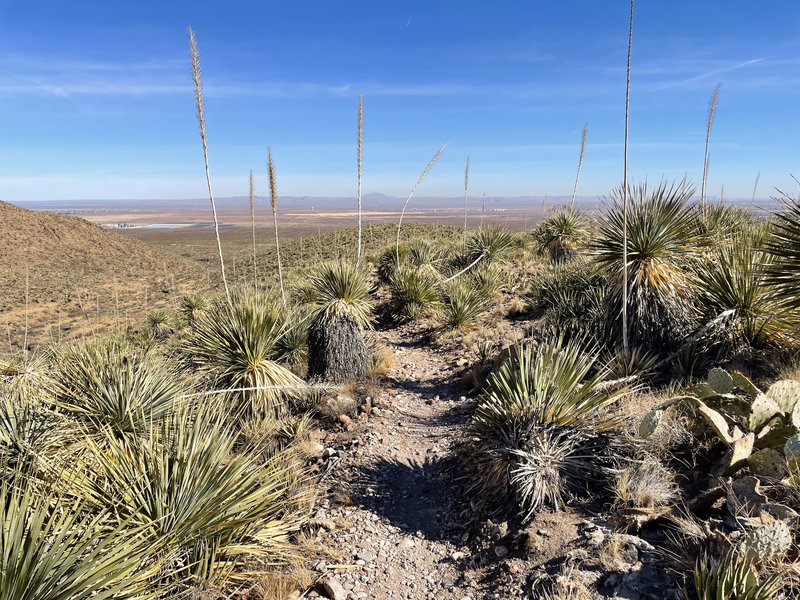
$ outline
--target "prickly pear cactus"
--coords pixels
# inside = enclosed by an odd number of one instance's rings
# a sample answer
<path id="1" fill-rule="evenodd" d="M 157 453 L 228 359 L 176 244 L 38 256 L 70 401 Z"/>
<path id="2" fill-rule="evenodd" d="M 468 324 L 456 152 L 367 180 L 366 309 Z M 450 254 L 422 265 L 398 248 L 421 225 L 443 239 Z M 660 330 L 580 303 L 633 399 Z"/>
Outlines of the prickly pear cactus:
<path id="1" fill-rule="evenodd" d="M 755 397 L 761 392 L 752 382 L 752 381 L 739 371 L 735 371 L 732 375 L 733 384 L 751 397 Z"/>
<path id="2" fill-rule="evenodd" d="M 778 480 L 785 476 L 787 462 L 784 454 L 780 451 L 773 448 L 764 448 L 750 455 L 747 460 L 749 468 L 754 475 Z"/>
<path id="3" fill-rule="evenodd" d="M 709 371 L 707 382 L 709 386 L 713 389 L 716 394 L 728 394 L 733 391 L 734 383 L 732 376 L 726 371 L 720 368 L 714 368 Z"/>
<path id="4" fill-rule="evenodd" d="M 800 461 L 800 434 L 795 434 L 786 441 L 784 445 L 784 454 L 788 462 L 789 461 Z"/>
<path id="5" fill-rule="evenodd" d="M 787 415 L 791 415 L 795 409 L 796 405 L 800 403 L 800 381 L 788 380 L 782 380 L 774 383 L 767 391 L 767 395 L 777 403 L 780 408 L 781 412 Z"/>
<path id="6" fill-rule="evenodd" d="M 790 529 L 786 523 L 782 521 L 776 521 L 762 526 L 748 533 L 742 542 L 743 549 L 749 554 L 753 554 L 762 561 L 767 561 L 782 555 L 790 548 L 792 542 L 792 538 Z"/>
<path id="7" fill-rule="evenodd" d="M 772 418 L 781 413 L 779 405 L 771 398 L 764 394 L 759 394 L 753 401 L 750 408 L 750 413 L 748 417 L 748 426 L 750 430 L 755 432 L 759 431 L 761 427 L 767 424 Z"/>

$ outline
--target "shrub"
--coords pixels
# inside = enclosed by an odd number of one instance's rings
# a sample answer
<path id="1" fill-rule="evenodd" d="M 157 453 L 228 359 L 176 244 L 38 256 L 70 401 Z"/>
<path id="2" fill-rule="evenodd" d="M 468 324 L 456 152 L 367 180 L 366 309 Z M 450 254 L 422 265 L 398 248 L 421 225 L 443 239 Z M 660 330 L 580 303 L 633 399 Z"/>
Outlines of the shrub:
<path id="1" fill-rule="evenodd" d="M 489 263 L 494 261 L 501 262 L 505 261 L 516 248 L 516 242 L 509 228 L 493 225 L 488 228 L 476 230 L 471 233 L 467 241 L 464 261 L 468 264 L 483 256 Z"/>
<path id="2" fill-rule="evenodd" d="M 772 227 L 772 236 L 767 246 L 767 250 L 774 259 L 767 269 L 768 281 L 773 287 L 779 300 L 787 307 L 800 310 L 800 199 L 794 199 L 784 195 L 782 199 L 784 211 L 776 215 Z"/>

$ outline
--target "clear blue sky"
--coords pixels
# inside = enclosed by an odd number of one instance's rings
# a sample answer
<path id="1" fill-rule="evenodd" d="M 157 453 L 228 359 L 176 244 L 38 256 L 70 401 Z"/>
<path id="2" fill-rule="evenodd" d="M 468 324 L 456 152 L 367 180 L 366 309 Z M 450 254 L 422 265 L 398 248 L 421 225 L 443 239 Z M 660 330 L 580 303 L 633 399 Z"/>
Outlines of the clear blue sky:
<path id="1" fill-rule="evenodd" d="M 194 112 L 186 26 L 196 31 L 203 67 L 212 176 L 218 196 L 245 195 L 249 168 L 257 174 L 257 193 L 266 193 L 265 160 L 267 144 L 273 146 L 281 195 L 355 195 L 356 100 L 361 89 L 365 96 L 364 191 L 404 196 L 442 142 L 450 145 L 418 194 L 456 196 L 463 192 L 464 160 L 471 156 L 471 191 L 476 195 L 570 194 L 573 186 L 582 127 L 588 121 L 589 131 L 579 195 L 604 194 L 621 181 L 625 80 L 629 3 L 625 0 L 488 2 L 384 1 L 185 2 L 173 1 L 0 1 L 0 200 L 203 197 L 205 190 L 201 148 Z M 635 13 L 631 100 L 630 171 L 633 179 L 701 178 L 707 105 L 716 82 L 723 82 L 711 145 L 710 194 L 749 198 L 756 175 L 760 171 L 759 196 L 768 197 L 773 186 L 791 188 L 790 172 L 800 176 L 800 4 L 797 0 L 639 1 Z"/>

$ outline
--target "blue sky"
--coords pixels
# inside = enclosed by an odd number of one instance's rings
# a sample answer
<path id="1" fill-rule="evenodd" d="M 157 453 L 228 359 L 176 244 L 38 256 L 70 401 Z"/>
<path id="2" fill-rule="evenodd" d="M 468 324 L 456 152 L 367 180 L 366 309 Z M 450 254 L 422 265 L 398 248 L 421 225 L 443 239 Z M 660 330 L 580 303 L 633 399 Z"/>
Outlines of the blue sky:
<path id="1" fill-rule="evenodd" d="M 456 196 L 462 193 L 465 157 L 471 156 L 471 191 L 475 196 L 571 194 L 583 124 L 589 122 L 588 141 L 578 194 L 603 195 L 621 181 L 628 10 L 627 0 L 493 2 L 314 2 L 52 1 L 0 2 L 0 200 L 203 197 L 205 190 L 201 148 L 194 111 L 186 26 L 194 27 L 202 59 L 212 178 L 217 196 L 245 195 L 249 168 L 255 170 L 258 194 L 266 193 L 265 159 L 267 144 L 273 147 L 281 195 L 355 195 L 356 112 L 359 89 L 365 94 L 364 190 L 406 195 L 429 159 L 444 141 L 450 144 L 418 194 Z M 767 197 L 774 187 L 791 188 L 790 172 L 800 176 L 800 4 L 796 1 L 639 1 L 635 12 L 630 125 L 630 171 L 632 179 L 701 178 L 707 105 L 716 82 L 722 83 L 711 148 L 709 194 L 749 198 L 759 171 L 759 197 Z"/>

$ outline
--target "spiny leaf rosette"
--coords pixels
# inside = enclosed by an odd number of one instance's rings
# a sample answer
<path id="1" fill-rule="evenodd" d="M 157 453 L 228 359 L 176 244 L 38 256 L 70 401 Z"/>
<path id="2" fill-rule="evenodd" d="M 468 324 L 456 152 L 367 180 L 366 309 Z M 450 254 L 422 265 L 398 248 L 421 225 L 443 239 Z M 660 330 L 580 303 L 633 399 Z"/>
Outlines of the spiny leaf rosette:
<path id="1" fill-rule="evenodd" d="M 629 200 L 627 230 L 628 307 L 630 334 L 634 343 L 657 347 L 672 347 L 691 327 L 691 287 L 688 275 L 688 267 L 695 254 L 694 223 L 693 211 L 688 202 L 695 190 L 685 183 L 668 185 L 663 181 L 652 191 L 644 184 L 629 188 Z M 607 298 L 607 309 L 610 319 L 621 327 L 623 232 L 624 211 L 621 199 L 623 190 L 616 190 L 612 197 L 614 202 L 602 221 L 598 239 L 591 245 L 598 263 L 610 280 L 611 290 Z"/>
<path id="2" fill-rule="evenodd" d="M 553 263 L 559 264 L 564 263 L 577 254 L 578 250 L 587 240 L 589 236 L 589 222 L 585 213 L 572 207 L 563 207 L 556 210 L 553 215 L 538 225 L 532 233 L 540 252 L 547 254 Z"/>
<path id="3" fill-rule="evenodd" d="M 580 340 L 566 342 L 561 338 L 553 338 L 538 345 L 522 345 L 489 380 L 470 428 L 472 437 L 466 462 L 476 477 L 470 492 L 499 510 L 514 513 L 526 521 L 546 505 L 560 510 L 571 495 L 605 484 L 607 467 L 616 448 L 613 420 L 603 417 L 603 410 L 622 396 L 626 389 L 606 388 L 600 385 L 607 372 L 597 366 L 597 358 L 585 353 Z"/>
<path id="4" fill-rule="evenodd" d="M 261 294 L 250 292 L 233 292 L 230 303 L 223 299 L 214 304 L 205 318 L 196 322 L 194 329 L 185 347 L 185 351 L 190 360 L 197 368 L 210 374 L 217 389 L 236 389 L 232 396 L 237 399 L 240 409 L 249 414 L 264 414 L 275 411 L 287 397 L 294 397 L 305 388 L 305 382 L 275 360 L 280 353 L 278 344 L 284 333 L 285 323 L 281 318 L 277 303 Z"/>
<path id="5" fill-rule="evenodd" d="M 308 375 L 310 379 L 336 383 L 358 380 L 366 375 L 369 364 L 369 353 L 363 335 L 363 329 L 369 328 L 372 316 L 372 304 L 370 294 L 372 287 L 368 273 L 349 263 L 337 262 L 320 266 L 309 278 L 309 291 L 313 312 L 308 334 Z"/>

